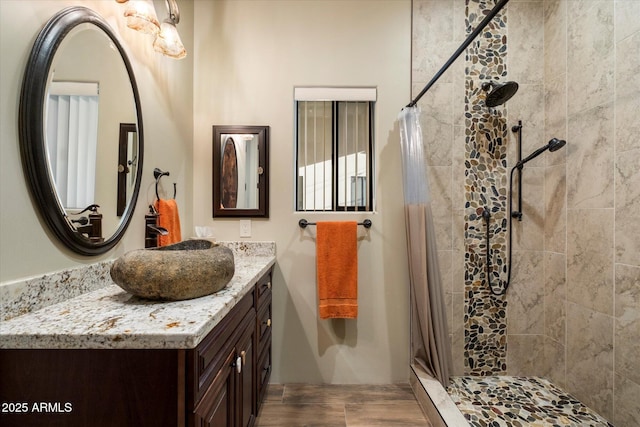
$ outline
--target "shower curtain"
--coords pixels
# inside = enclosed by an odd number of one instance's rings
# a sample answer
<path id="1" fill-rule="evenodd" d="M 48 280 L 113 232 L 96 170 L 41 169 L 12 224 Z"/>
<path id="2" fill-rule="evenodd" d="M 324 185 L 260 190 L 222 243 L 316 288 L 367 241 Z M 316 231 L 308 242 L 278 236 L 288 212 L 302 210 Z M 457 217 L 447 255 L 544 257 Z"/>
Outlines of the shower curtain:
<path id="1" fill-rule="evenodd" d="M 418 107 L 405 107 L 399 116 L 403 170 L 403 179 L 411 293 L 411 351 L 412 363 L 417 364 L 446 387 L 449 383 L 452 359 L 441 280 L 437 257 L 437 253 L 430 201 L 430 193 L 423 147 Z"/>

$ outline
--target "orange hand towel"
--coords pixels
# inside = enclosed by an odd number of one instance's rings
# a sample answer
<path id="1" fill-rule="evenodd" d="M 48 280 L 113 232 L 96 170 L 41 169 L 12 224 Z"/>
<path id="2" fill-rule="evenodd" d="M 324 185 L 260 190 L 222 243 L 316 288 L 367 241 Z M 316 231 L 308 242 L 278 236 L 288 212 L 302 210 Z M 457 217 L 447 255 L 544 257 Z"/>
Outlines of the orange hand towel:
<path id="1" fill-rule="evenodd" d="M 321 319 L 336 318 L 356 318 L 358 310 L 357 295 L 357 271 L 358 267 L 357 252 L 357 222 L 352 221 L 348 222 L 318 222 L 316 246 L 317 258 L 317 274 L 319 305 L 319 314 Z"/>
<path id="2" fill-rule="evenodd" d="M 165 236 L 158 235 L 158 246 L 165 246 L 171 244 L 181 242 L 181 230 L 177 204 L 175 199 L 166 200 L 164 199 L 158 199 L 155 204 L 155 208 L 159 214 L 158 221 L 158 226 L 165 228 L 170 233 Z"/>

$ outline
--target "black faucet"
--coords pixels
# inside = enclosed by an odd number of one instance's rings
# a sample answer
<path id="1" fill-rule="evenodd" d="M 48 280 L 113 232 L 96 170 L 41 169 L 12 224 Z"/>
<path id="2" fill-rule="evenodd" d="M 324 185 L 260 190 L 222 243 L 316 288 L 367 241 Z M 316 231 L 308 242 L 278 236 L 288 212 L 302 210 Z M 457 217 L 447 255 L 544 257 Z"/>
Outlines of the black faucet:
<path id="1" fill-rule="evenodd" d="M 149 213 L 145 215 L 145 248 L 153 248 L 158 246 L 158 236 L 160 235 L 165 236 L 169 234 L 168 230 L 158 225 L 158 220 L 159 214 L 151 204 L 149 207 Z"/>
<path id="2" fill-rule="evenodd" d="M 104 241 L 102 234 L 102 214 L 98 213 L 99 205 L 93 204 L 88 206 L 80 212 L 74 213 L 74 215 L 78 215 L 88 211 L 90 212 L 88 216 L 82 216 L 77 219 L 70 220 L 76 231 L 86 237 L 92 242 L 99 243 Z M 78 226 L 73 224 L 81 224 Z"/>

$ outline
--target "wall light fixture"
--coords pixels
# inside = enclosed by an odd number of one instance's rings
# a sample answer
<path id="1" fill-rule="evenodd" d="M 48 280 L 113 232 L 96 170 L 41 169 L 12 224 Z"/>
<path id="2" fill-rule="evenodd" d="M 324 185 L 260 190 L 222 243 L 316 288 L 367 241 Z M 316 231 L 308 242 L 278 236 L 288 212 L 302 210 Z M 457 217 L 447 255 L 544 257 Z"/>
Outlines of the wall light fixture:
<path id="1" fill-rule="evenodd" d="M 171 58 L 180 59 L 185 57 L 187 53 L 178 33 L 176 26 L 179 23 L 180 17 L 179 9 L 175 0 L 166 0 L 166 4 L 168 12 L 168 16 L 160 25 L 155 10 L 152 0 L 115 0 L 119 3 L 128 3 L 124 14 L 127 19 L 127 26 L 133 29 L 156 36 L 153 45 L 155 50 Z"/>
<path id="2" fill-rule="evenodd" d="M 168 9 L 169 14 L 168 18 L 163 21 L 160 28 L 160 32 L 156 38 L 153 46 L 155 50 L 165 55 L 177 59 L 185 58 L 187 52 L 181 40 L 177 30 L 176 25 L 179 21 L 180 17 L 179 11 L 175 0 L 166 0 L 166 4 Z"/>
<path id="3" fill-rule="evenodd" d="M 154 6 L 151 0 L 129 0 L 124 15 L 127 20 L 127 26 L 133 29 L 147 34 L 158 35 L 160 31 L 160 27 Z"/>

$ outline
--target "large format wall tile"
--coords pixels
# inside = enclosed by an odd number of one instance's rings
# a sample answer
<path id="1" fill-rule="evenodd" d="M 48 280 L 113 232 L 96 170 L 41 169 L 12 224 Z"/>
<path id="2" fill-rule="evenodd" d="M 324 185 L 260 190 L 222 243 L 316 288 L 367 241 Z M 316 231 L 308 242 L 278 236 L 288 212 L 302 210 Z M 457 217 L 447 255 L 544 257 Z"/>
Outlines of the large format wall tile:
<path id="1" fill-rule="evenodd" d="M 451 166 L 453 134 L 453 126 L 449 123 L 439 121 L 427 111 L 423 113 L 421 118 L 425 159 L 428 166 Z"/>
<path id="2" fill-rule="evenodd" d="M 507 305 L 508 321 L 507 328 L 508 334 L 544 334 L 544 286 L 542 252 L 536 251 L 514 251 L 512 262 L 512 272 L 511 283 L 507 295 Z"/>
<path id="3" fill-rule="evenodd" d="M 615 118 L 616 152 L 620 152 L 640 148 L 640 116 L 638 112 L 640 108 L 640 30 L 623 40 L 616 43 L 616 89 Z M 633 2 L 640 5 L 640 1 Z M 640 22 L 636 17 L 636 21 Z"/>
<path id="4" fill-rule="evenodd" d="M 412 63 L 412 82 L 428 82 L 431 78 L 441 67 L 459 44 L 454 39 L 454 22 L 452 18 L 453 14 L 454 2 L 444 0 L 415 0 L 413 4 L 413 21 L 412 52 L 420 52 L 420 55 L 414 55 Z M 442 78 L 449 82 L 452 77 L 450 73 L 445 73 Z"/>
<path id="5" fill-rule="evenodd" d="M 566 384 L 565 357 L 565 346 L 561 343 L 555 341 L 545 335 L 544 346 L 544 365 L 541 374 L 541 376 L 548 378 L 557 386 L 566 390 L 567 388 Z"/>
<path id="6" fill-rule="evenodd" d="M 433 214 L 434 222 L 436 225 L 435 230 L 437 246 L 439 250 L 452 250 L 452 218 L 451 213 L 452 209 L 451 200 L 451 167 L 443 166 L 432 166 L 428 168 L 429 182 L 431 191 L 432 201 L 431 205 Z"/>
<path id="7" fill-rule="evenodd" d="M 567 140 L 566 90 L 567 73 L 561 72 L 556 73 L 551 80 L 545 81 L 544 104 L 544 122 L 545 130 L 543 140 L 548 141 L 554 137 Z M 566 161 L 566 154 L 567 150 L 563 149 L 552 156 L 545 156 L 546 165 L 564 164 Z"/>
<path id="8" fill-rule="evenodd" d="M 623 40 L 633 33 L 640 32 L 640 19 L 637 18 L 640 16 L 640 2 L 636 0 L 615 0 L 614 6 L 615 8 L 615 38 L 616 42 Z"/>
<path id="9" fill-rule="evenodd" d="M 640 402 L 640 385 L 629 380 L 625 377 L 616 373 L 615 378 L 614 398 L 615 412 L 613 419 L 613 423 L 617 426 L 621 427 L 628 426 L 640 426 L 640 405 L 637 403 Z"/>
<path id="10" fill-rule="evenodd" d="M 463 293 L 465 289 L 465 282 L 464 278 L 465 274 L 465 253 L 464 230 L 464 213 L 462 209 L 455 209 L 452 211 L 453 219 L 453 231 L 452 235 L 453 239 L 453 255 L 452 260 L 453 282 L 453 293 L 458 292 Z"/>
<path id="11" fill-rule="evenodd" d="M 640 148 L 616 154 L 616 170 L 615 193 L 616 197 L 615 216 L 615 228 L 616 262 L 632 265 L 640 266 Z"/>
<path id="12" fill-rule="evenodd" d="M 515 376 L 539 376 L 544 367 L 544 335 L 514 335 L 508 334 L 507 339 L 508 343 L 507 364 L 507 374 Z"/>
<path id="13" fill-rule="evenodd" d="M 559 343 L 564 343 L 566 336 L 565 332 L 566 328 L 566 274 L 565 270 L 566 258 L 565 254 L 548 252 L 544 254 L 544 276 L 545 288 L 544 313 L 545 335 Z"/>
<path id="14" fill-rule="evenodd" d="M 563 150 L 567 150 L 567 198 L 568 208 L 602 208 L 613 207 L 613 162 L 614 158 L 613 127 L 613 102 L 577 114 L 569 117 L 567 145 Z"/>
<path id="15" fill-rule="evenodd" d="M 464 293 L 460 292 L 455 292 L 453 295 L 453 310 L 452 341 L 453 375 L 457 376 L 461 376 L 465 374 L 464 365 Z"/>
<path id="16" fill-rule="evenodd" d="M 640 267 L 635 267 L 617 264 L 616 269 L 615 310 L 615 340 L 616 344 L 615 359 L 615 368 L 617 373 L 640 385 Z"/>
<path id="17" fill-rule="evenodd" d="M 567 309 L 567 334 L 570 338 L 567 342 L 567 357 L 566 362 L 568 391 L 588 406 L 608 419 L 612 419 L 613 409 L 613 318 L 570 302 Z"/>
<path id="18" fill-rule="evenodd" d="M 516 79 L 521 84 L 533 83 L 538 84 L 543 82 L 544 68 L 540 66 L 543 59 L 543 42 L 544 32 L 539 30 L 543 27 L 544 17 L 542 3 L 528 2 L 516 3 L 518 2 L 509 3 L 508 12 L 509 25 L 508 29 L 509 45 L 509 54 L 508 61 L 510 80 Z"/>
<path id="19" fill-rule="evenodd" d="M 568 81 L 568 109 L 569 115 L 603 104 L 611 100 L 613 96 L 614 71 L 614 51 L 613 2 L 609 0 L 600 1 L 569 1 L 567 12 L 567 70 L 570 77 Z"/>
<path id="20" fill-rule="evenodd" d="M 544 74 L 545 84 L 549 81 L 555 79 L 560 74 L 565 72 L 567 65 L 567 33 L 566 29 L 567 13 L 566 14 L 567 4 L 566 0 L 549 0 L 544 2 Z"/>
<path id="21" fill-rule="evenodd" d="M 567 217 L 567 296 L 568 300 L 586 307 L 609 315 L 613 315 L 613 209 L 586 209 L 584 210 L 569 210 Z"/>
<path id="22" fill-rule="evenodd" d="M 545 204 L 544 227 L 544 249 L 547 251 L 565 253 L 566 249 L 566 168 L 564 164 L 559 165 L 550 166 L 545 169 Z"/>

